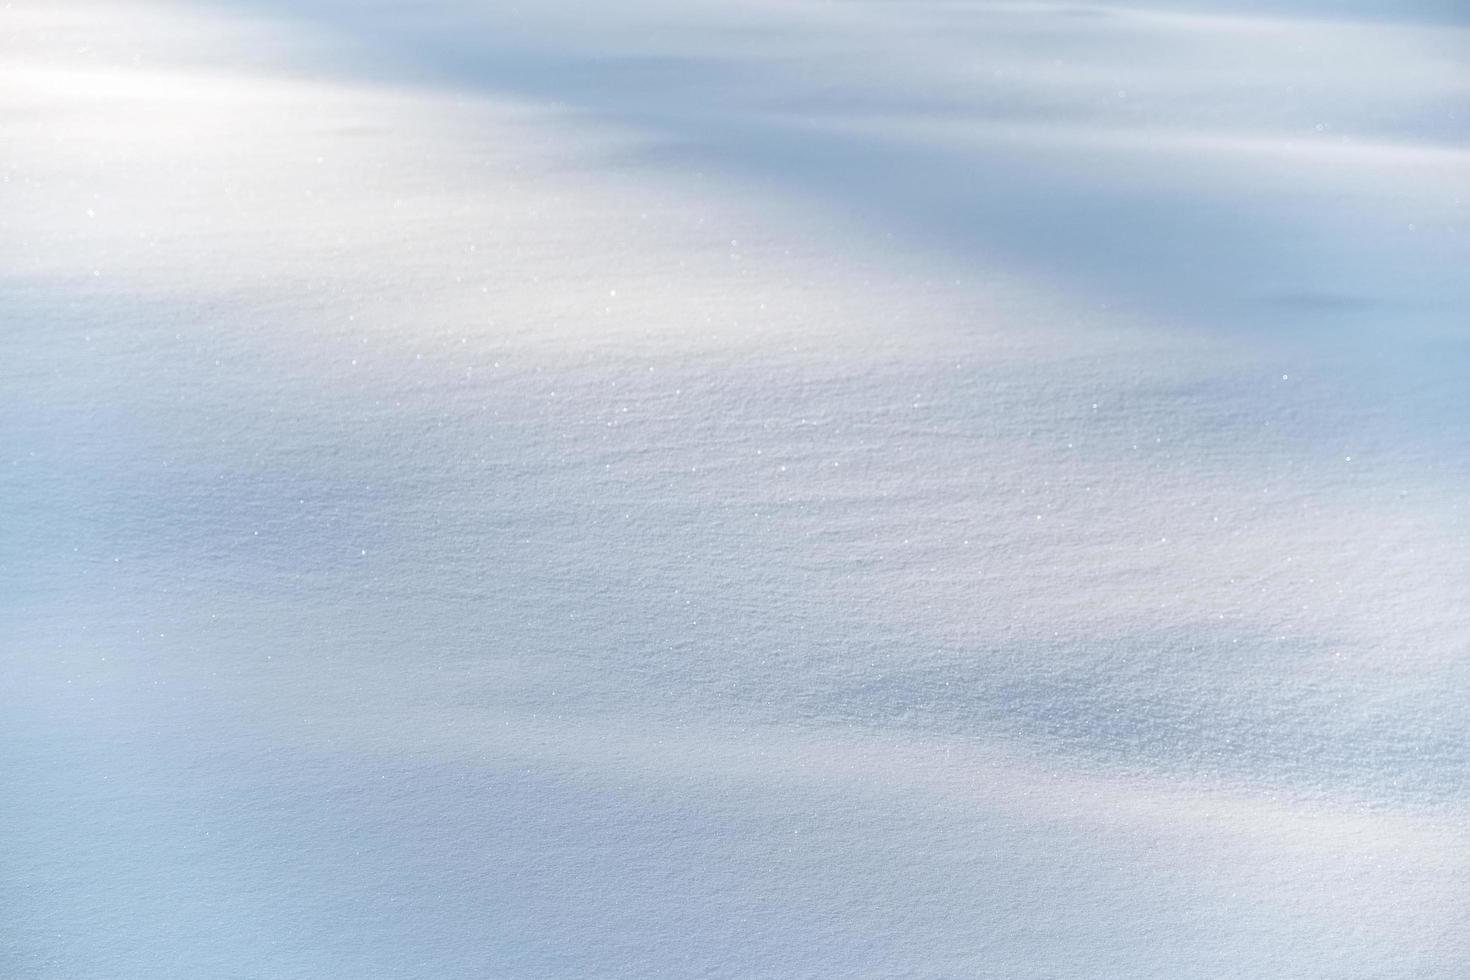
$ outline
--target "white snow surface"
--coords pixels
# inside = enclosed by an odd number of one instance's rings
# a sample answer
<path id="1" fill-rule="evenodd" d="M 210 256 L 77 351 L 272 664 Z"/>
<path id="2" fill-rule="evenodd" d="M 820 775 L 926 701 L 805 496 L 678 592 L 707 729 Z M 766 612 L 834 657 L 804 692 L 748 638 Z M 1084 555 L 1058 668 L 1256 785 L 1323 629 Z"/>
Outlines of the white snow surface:
<path id="1" fill-rule="evenodd" d="M 10 1 L 0 14 L 0 977 L 28 980 L 583 977 L 1463 977 L 1470 976 L 1470 20 L 1460 2 L 983 0 L 542 0 Z"/>

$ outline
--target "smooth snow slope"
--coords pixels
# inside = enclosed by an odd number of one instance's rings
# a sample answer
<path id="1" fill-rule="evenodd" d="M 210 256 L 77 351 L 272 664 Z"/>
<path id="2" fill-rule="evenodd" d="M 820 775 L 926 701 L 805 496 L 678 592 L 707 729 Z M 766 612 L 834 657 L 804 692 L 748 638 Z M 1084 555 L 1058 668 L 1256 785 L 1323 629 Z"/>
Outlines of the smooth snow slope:
<path id="1" fill-rule="evenodd" d="M 1470 961 L 1470 16 L 1449 2 L 672 2 L 10 2 L 0 14 L 0 977 L 22 978 L 943 977 L 1465 977 Z"/>

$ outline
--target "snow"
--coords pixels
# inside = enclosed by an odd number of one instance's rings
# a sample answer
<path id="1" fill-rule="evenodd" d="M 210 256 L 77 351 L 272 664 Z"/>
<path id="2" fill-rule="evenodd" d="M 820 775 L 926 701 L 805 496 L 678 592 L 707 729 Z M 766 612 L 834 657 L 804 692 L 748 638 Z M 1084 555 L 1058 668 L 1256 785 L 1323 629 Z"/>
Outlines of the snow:
<path id="1" fill-rule="evenodd" d="M 1470 971 L 1470 241 L 1466 237 L 1470 23 L 1456 3 L 998 2 L 491 3 L 14 0 L 0 42 L 0 835 L 0 975 L 29 978 L 618 976 L 1461 977 Z"/>

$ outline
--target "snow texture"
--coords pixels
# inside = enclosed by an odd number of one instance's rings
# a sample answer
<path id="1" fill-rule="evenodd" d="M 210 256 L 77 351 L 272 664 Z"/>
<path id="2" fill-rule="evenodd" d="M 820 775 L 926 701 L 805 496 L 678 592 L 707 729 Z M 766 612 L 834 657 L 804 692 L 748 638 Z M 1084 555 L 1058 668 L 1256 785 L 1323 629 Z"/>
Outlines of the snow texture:
<path id="1" fill-rule="evenodd" d="M 11 0 L 0 15 L 0 977 L 32 980 L 582 977 L 1463 978 L 1470 974 L 1470 18 L 1456 2 L 1101 0 L 538 0 L 517 5 L 463 0 Z"/>

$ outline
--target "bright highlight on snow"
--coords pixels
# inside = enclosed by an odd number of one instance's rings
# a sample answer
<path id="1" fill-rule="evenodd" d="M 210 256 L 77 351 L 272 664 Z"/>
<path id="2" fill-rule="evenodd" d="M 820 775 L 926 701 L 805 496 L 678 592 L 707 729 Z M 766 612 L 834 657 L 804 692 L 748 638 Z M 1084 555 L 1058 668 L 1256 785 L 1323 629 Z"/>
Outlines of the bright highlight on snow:
<path id="1" fill-rule="evenodd" d="M 948 977 L 1465 977 L 1470 962 L 1470 14 L 1452 1 L 846 0 L 501 4 L 471 0 L 12 0 L 0 18 L 0 837 L 0 976 L 21 978 Z"/>

